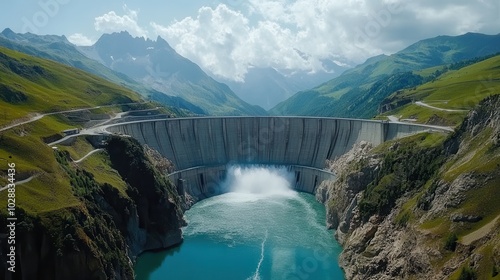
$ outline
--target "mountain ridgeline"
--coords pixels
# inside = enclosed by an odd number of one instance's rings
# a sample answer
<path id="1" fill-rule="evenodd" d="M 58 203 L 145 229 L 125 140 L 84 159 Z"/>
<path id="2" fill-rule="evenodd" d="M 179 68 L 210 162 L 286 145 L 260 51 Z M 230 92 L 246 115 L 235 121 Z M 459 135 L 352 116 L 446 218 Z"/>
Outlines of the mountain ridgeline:
<path id="1" fill-rule="evenodd" d="M 126 32 L 110 34 L 105 34 L 94 46 L 78 48 L 69 42 L 65 36 L 26 34 L 18 34 L 7 28 L 0 35 L 0 46 L 19 51 L 37 57 L 48 59 L 74 67 L 99 76 L 117 84 L 124 86 L 164 105 L 169 107 L 179 115 L 185 114 L 206 115 L 265 115 L 266 113 L 262 108 L 250 105 L 238 98 L 225 84 L 219 83 L 209 77 L 195 64 L 179 55 L 161 37 L 156 41 L 146 40 L 142 38 L 134 38 Z"/>
<path id="2" fill-rule="evenodd" d="M 263 115 L 267 114 L 262 108 L 248 104 L 235 95 L 227 85 L 218 82 L 210 77 L 196 64 L 181 56 L 164 40 L 159 36 L 156 41 L 142 38 L 134 38 L 126 32 L 105 34 L 92 47 L 83 47 L 79 49 L 89 57 L 99 61 L 111 69 L 123 73 L 139 82 L 152 88 L 157 91 L 151 95 L 152 99 L 162 102 L 166 95 L 180 97 L 197 106 L 207 115 Z"/>
<path id="3" fill-rule="evenodd" d="M 487 35 L 470 33 L 459 36 L 441 36 L 420 41 L 397 53 L 389 56 L 383 55 L 370 58 L 366 62 L 319 86 L 310 90 L 299 92 L 287 100 L 279 104 L 269 111 L 274 115 L 298 115 L 367 118 L 372 118 L 377 114 L 380 103 L 389 95 L 399 90 L 414 87 L 427 81 L 414 72 L 424 69 L 489 55 L 500 52 L 500 35 Z"/>

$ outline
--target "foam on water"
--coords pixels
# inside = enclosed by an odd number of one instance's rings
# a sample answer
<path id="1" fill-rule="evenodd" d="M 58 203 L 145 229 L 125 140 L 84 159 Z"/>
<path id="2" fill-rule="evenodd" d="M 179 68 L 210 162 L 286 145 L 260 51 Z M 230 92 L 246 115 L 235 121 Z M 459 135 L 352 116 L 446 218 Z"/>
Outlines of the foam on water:
<path id="1" fill-rule="evenodd" d="M 261 251 L 260 258 L 255 271 L 252 277 L 246 279 L 253 280 L 261 280 L 260 273 L 261 266 L 265 256 L 264 254 L 265 250 L 265 244 L 268 238 L 268 230 L 266 230 L 264 239 L 263 240 L 261 244 Z"/>

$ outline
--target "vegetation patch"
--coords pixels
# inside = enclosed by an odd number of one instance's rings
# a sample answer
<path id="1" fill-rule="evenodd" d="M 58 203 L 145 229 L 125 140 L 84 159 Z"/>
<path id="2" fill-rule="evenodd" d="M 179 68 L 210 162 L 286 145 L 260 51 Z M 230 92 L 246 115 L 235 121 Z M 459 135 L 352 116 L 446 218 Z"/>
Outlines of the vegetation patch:
<path id="1" fill-rule="evenodd" d="M 95 149 L 86 139 L 86 137 L 80 136 L 76 137 L 75 136 L 76 141 L 70 145 L 58 145 L 59 149 L 63 151 L 67 151 L 72 159 L 74 160 L 78 160 L 82 158 L 90 152 L 94 150 Z"/>
<path id="2" fill-rule="evenodd" d="M 111 167 L 112 163 L 109 157 L 106 153 L 97 153 L 88 158 L 84 161 L 78 164 L 81 168 L 88 171 L 92 173 L 94 177 L 94 180 L 100 184 L 108 183 L 118 190 L 122 195 L 126 195 L 127 184 L 116 170 Z"/>
<path id="3" fill-rule="evenodd" d="M 445 240 L 444 249 L 451 251 L 455 251 L 457 244 L 458 238 L 456 233 L 450 233 L 446 238 Z"/>
<path id="4" fill-rule="evenodd" d="M 477 279 L 477 274 L 475 270 L 471 267 L 470 266 L 466 266 L 462 268 L 460 274 L 458 278 L 458 280 L 473 280 Z"/>
<path id="5" fill-rule="evenodd" d="M 395 115 L 402 118 L 414 118 L 420 123 L 428 123 L 439 118 L 441 125 L 458 125 L 465 116 L 466 112 L 447 112 L 415 105 L 416 104 L 408 104 L 408 100 L 415 101 L 422 101 L 430 105 L 440 108 L 469 110 L 473 108 L 485 98 L 500 92 L 500 68 L 496 67 L 500 64 L 500 55 L 493 56 L 481 57 L 453 64 L 449 66 L 428 69 L 418 72 L 418 73 L 427 77 L 428 82 L 414 88 L 407 89 L 396 92 L 389 96 L 382 104 L 389 104 L 385 106 L 391 110 L 387 112 L 383 111 L 384 116 L 391 115 Z"/>
<path id="6" fill-rule="evenodd" d="M 387 215 L 395 205 L 397 199 L 407 192 L 416 190 L 424 186 L 429 179 L 433 177 L 445 159 L 441 142 L 433 143 L 437 146 L 431 147 L 425 147 L 428 143 L 422 147 L 416 146 L 406 138 L 405 142 L 395 142 L 388 152 L 384 154 L 382 167 L 375 180 L 368 185 L 359 204 L 360 211 L 364 219 L 369 218 L 372 214 Z M 414 136 L 421 137 L 423 142 L 428 135 Z"/>
<path id="7" fill-rule="evenodd" d="M 5 125 L 10 123 L 14 120 L 22 118 L 33 112 L 43 113 L 109 104 L 126 103 L 142 100 L 140 96 L 136 93 L 90 74 L 55 62 L 34 57 L 8 49 L 0 47 L 0 66 L 2 73 L 0 80 L 0 106 L 3 110 L 3 116 L 0 114 L 0 125 Z M 91 99 L 85 89 L 91 89 Z M 95 94 L 99 92 L 106 94 Z"/>
<path id="8" fill-rule="evenodd" d="M 2 100 L 8 103 L 12 104 L 16 104 L 26 102 L 28 99 L 28 95 L 23 92 L 22 91 L 3 84 L 0 84 L 0 100 Z"/>

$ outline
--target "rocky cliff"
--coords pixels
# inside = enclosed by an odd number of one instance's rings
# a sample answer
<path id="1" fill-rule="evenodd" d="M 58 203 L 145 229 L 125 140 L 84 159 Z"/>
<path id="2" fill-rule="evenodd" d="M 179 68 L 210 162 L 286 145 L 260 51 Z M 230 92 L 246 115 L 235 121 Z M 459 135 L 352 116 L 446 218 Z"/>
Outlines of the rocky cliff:
<path id="1" fill-rule="evenodd" d="M 137 255 L 144 251 L 168 248 L 183 241 L 180 228 L 185 223 L 182 216 L 180 200 L 175 188 L 153 165 L 138 142 L 127 138 L 112 138 L 106 147 L 111 166 L 117 171 L 126 183 L 126 188 L 120 188 L 109 183 L 99 184 L 93 174 L 69 161 L 69 155 L 64 152 L 56 152 L 56 159 L 67 175 L 75 196 L 79 199 L 78 205 L 35 215 L 26 214 L 21 207 L 17 213 L 20 222 L 17 228 L 17 274 L 7 273 L 6 277 L 18 277 L 15 279 L 134 279 L 132 265 Z M 5 254 L 0 256 L 4 264 Z M 2 247 L 8 245 L 3 242 Z"/>
<path id="2" fill-rule="evenodd" d="M 327 205 L 327 224 L 336 229 L 336 237 L 344 248 L 340 258 L 340 264 L 343 268 L 347 279 L 498 279 L 500 269 L 500 206 L 498 202 L 500 181 L 500 95 L 485 99 L 475 110 L 471 111 L 460 127 L 451 136 L 423 134 L 400 140 L 389 142 L 373 149 L 367 142 L 354 147 L 352 151 L 331 164 L 332 170 L 338 174 L 338 180 L 324 184 L 318 189 L 317 197 Z"/>

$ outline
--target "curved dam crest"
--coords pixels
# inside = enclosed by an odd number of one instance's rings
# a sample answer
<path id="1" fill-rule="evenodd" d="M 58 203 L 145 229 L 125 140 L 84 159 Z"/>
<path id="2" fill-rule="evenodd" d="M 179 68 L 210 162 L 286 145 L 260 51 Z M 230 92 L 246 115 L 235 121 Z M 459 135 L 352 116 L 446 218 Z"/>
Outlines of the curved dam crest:
<path id="1" fill-rule="evenodd" d="M 334 174 L 323 170 L 327 160 L 332 160 L 346 153 L 357 143 L 364 141 L 377 145 L 386 141 L 429 130 L 448 131 L 444 128 L 424 125 L 393 123 L 383 121 L 352 119 L 304 117 L 202 117 L 200 118 L 179 118 L 156 120 L 144 120 L 111 125 L 106 128 L 110 132 L 128 135 L 158 151 L 165 157 L 172 161 L 178 171 L 169 175 L 181 193 L 187 192 L 198 199 L 204 198 L 223 193 L 218 184 L 225 176 L 227 166 L 231 164 L 244 165 L 248 164 L 286 166 L 295 173 L 295 189 L 313 194 L 318 185 L 324 180 L 333 179 Z"/>

